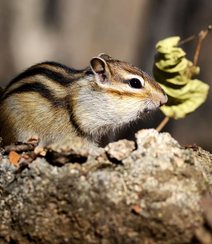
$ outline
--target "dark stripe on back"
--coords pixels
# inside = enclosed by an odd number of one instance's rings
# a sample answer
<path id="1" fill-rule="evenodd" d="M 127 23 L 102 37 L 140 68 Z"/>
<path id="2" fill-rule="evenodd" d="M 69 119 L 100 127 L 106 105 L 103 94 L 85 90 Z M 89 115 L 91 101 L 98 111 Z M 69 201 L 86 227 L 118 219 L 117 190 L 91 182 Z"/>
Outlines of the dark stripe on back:
<path id="1" fill-rule="evenodd" d="M 66 87 L 67 87 L 74 81 L 78 80 L 80 77 L 78 76 L 74 77 L 75 74 L 83 74 L 83 72 L 86 72 L 86 74 L 90 73 L 89 69 L 88 68 L 84 70 L 75 70 L 64 65 L 59 63 L 53 62 L 45 62 L 43 63 L 38 64 L 34 66 L 33 66 L 20 74 L 12 80 L 9 84 L 6 89 L 13 84 L 23 79 L 37 75 L 42 75 L 50 79 L 51 79 L 51 81 L 58 83 L 63 86 Z M 65 77 L 64 75 L 59 72 L 54 71 L 50 69 L 42 67 L 39 67 L 39 65 L 48 65 L 53 66 L 66 71 L 68 76 L 68 74 L 70 74 L 70 78 Z"/>
<path id="2" fill-rule="evenodd" d="M 86 135 L 86 133 L 82 130 L 81 129 L 77 123 L 77 122 L 73 113 L 73 111 L 70 104 L 70 99 L 69 101 L 68 97 L 62 98 L 56 98 L 48 88 L 44 85 L 40 83 L 33 83 L 29 84 L 26 84 L 19 87 L 13 90 L 4 96 L 2 97 L 1 102 L 6 99 L 13 94 L 18 94 L 31 92 L 35 92 L 37 93 L 46 99 L 54 106 L 59 108 L 63 108 L 67 110 L 69 114 L 70 122 L 73 126 L 75 129 L 78 136 L 82 136 L 85 137 Z"/>
<path id="3" fill-rule="evenodd" d="M 6 99 L 10 96 L 14 94 L 26 93 L 31 92 L 35 92 L 40 94 L 40 95 L 48 100 L 54 105 L 58 107 L 60 103 L 59 104 L 59 99 L 54 96 L 48 88 L 44 85 L 38 82 L 34 82 L 36 83 L 25 84 L 15 89 L 14 89 L 8 93 L 4 96 L 3 94 L 2 99 L 2 101 Z"/>
<path id="4" fill-rule="evenodd" d="M 63 64 L 51 61 L 45 61 L 47 62 L 43 62 L 38 64 L 31 67 L 32 68 L 38 65 L 48 65 L 60 68 L 60 69 L 64 69 L 67 73 L 72 74 L 77 74 L 81 73 L 86 69 L 80 70 L 76 70 L 67 66 Z"/>
<path id="5" fill-rule="evenodd" d="M 51 79 L 51 81 L 61 84 L 61 85 L 66 87 L 70 85 L 70 83 L 74 80 L 72 79 L 68 79 L 61 74 L 56 72 L 49 69 L 43 68 L 32 68 L 34 69 L 29 69 L 19 75 L 15 78 L 9 83 L 8 87 L 17 82 L 21 80 L 29 77 L 33 77 L 35 75 L 42 75 Z"/>
<path id="6" fill-rule="evenodd" d="M 46 65 L 44 64 L 56 67 L 63 69 L 69 74 L 71 75 L 76 74 L 80 74 L 84 73 L 90 75 L 88 74 L 93 74 L 93 73 L 90 67 L 84 68 L 86 69 L 78 70 L 74 69 L 67 66 L 63 64 L 51 61 L 46 61 L 48 62 L 43 62 L 31 67 L 32 68 L 38 65 L 43 65 L 41 64 Z"/>

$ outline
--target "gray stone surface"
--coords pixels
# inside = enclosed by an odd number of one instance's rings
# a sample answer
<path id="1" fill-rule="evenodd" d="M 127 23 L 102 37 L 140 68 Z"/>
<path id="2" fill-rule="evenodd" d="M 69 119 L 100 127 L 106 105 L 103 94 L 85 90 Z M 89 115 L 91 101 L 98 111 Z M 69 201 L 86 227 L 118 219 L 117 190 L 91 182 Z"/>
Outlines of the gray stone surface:
<path id="1" fill-rule="evenodd" d="M 201 205 L 203 192 L 210 190 L 211 180 L 207 173 L 210 169 L 211 155 L 199 148 L 195 152 L 192 148 L 184 149 L 167 133 L 159 133 L 152 129 L 139 131 L 136 136 L 137 144 L 135 149 L 133 143 L 125 140 L 112 143 L 104 149 L 92 150 L 88 151 L 80 140 L 71 139 L 48 147 L 46 156 L 39 156 L 24 169 L 17 171 L 17 168 L 10 163 L 7 156 L 3 156 L 0 160 L 0 243 L 57 243 L 101 243 L 105 244 L 114 243 L 192 243 L 196 229 L 201 227 L 204 223 L 203 211 Z M 208 166 L 207 171 L 204 165 Z"/>

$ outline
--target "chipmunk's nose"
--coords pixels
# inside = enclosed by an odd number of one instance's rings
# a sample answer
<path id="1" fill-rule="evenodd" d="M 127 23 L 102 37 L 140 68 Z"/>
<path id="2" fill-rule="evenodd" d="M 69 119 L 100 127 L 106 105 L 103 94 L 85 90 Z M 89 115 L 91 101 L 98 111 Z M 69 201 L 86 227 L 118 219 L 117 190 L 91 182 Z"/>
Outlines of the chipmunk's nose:
<path id="1" fill-rule="evenodd" d="M 167 102 L 168 98 L 165 92 L 163 90 L 163 95 L 160 100 L 160 104 L 159 107 L 163 106 L 166 102 Z"/>

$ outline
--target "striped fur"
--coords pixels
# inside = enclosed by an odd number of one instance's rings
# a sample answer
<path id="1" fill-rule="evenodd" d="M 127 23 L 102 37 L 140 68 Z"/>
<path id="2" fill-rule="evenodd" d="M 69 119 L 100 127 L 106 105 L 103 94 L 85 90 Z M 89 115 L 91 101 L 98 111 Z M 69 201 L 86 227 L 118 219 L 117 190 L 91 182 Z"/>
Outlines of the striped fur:
<path id="1" fill-rule="evenodd" d="M 98 145 L 101 141 L 104 134 L 112 132 L 131 121 L 135 120 L 147 111 L 156 109 L 166 102 L 167 98 L 160 86 L 149 77 L 146 73 L 131 65 L 125 62 L 114 60 L 106 54 L 102 54 L 97 57 L 92 59 L 89 67 L 83 70 L 78 71 L 67 67 L 61 64 L 53 62 L 46 62 L 35 65 L 25 71 L 12 80 L 5 89 L 0 99 L 0 134 L 5 144 L 17 141 L 26 141 L 31 137 L 35 137 L 40 139 L 42 145 L 46 145 L 53 142 L 59 141 L 69 136 L 79 136 L 85 139 L 89 146 Z M 139 80 L 142 84 L 140 89 L 135 89 L 128 84 L 131 77 Z"/>

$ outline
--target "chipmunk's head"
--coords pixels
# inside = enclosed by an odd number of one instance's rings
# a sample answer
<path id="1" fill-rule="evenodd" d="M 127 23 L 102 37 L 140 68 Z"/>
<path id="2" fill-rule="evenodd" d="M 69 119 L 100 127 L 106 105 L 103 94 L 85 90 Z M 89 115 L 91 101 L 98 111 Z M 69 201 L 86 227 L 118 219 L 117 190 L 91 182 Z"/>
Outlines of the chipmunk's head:
<path id="1" fill-rule="evenodd" d="M 128 63 L 113 59 L 109 56 L 105 54 L 101 54 L 97 57 L 94 57 L 90 62 L 92 70 L 95 76 L 95 81 L 98 86 L 104 93 L 106 96 L 108 93 L 108 102 L 115 112 L 121 116 L 119 117 L 127 117 L 129 114 L 130 120 L 134 120 L 141 115 L 145 113 L 158 108 L 163 105 L 167 102 L 167 96 L 160 86 L 147 74 L 136 67 Z"/>
<path id="2" fill-rule="evenodd" d="M 93 58 L 90 62 L 90 66 L 93 74 L 86 81 L 85 86 L 82 86 L 76 99 L 77 111 L 76 117 L 79 122 L 80 120 L 80 127 L 88 134 L 92 134 L 93 138 L 99 137 L 101 140 L 101 135 L 110 131 L 114 131 L 124 125 L 136 120 L 149 111 L 157 109 L 167 101 L 167 96 L 159 85 L 149 76 L 144 72 L 130 64 L 121 61 L 115 60 L 105 54 L 101 54 L 98 56 Z M 84 82 L 85 78 L 81 80 Z"/>

